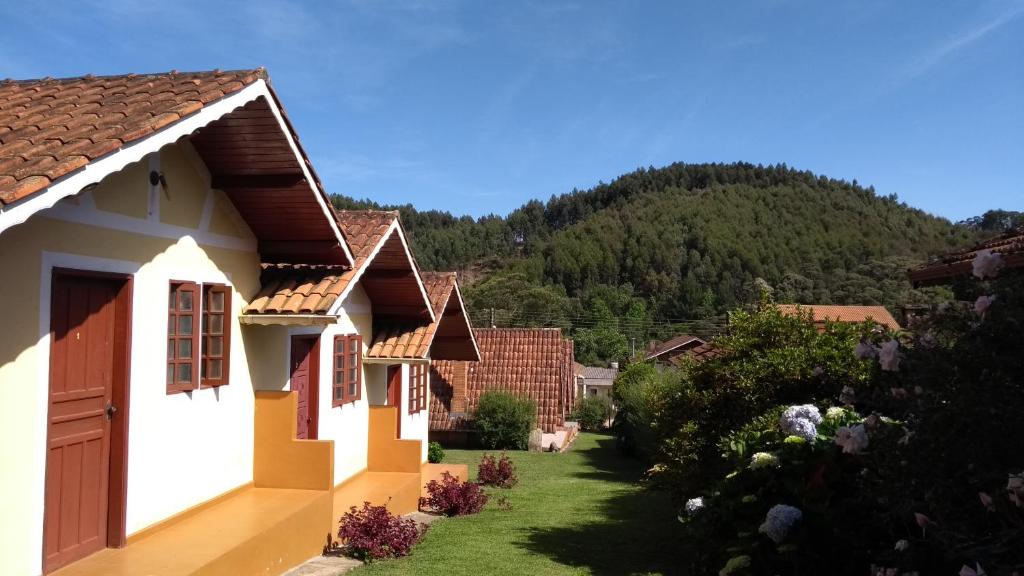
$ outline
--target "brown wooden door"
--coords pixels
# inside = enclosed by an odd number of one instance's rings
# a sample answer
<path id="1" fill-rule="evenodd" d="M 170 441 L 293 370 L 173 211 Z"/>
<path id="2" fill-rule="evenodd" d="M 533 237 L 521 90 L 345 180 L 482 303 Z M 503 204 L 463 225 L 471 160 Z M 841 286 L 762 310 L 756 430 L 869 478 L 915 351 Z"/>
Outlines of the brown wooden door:
<path id="1" fill-rule="evenodd" d="M 115 298 L 124 282 L 105 278 L 55 275 L 52 286 L 50 370 L 44 523 L 44 570 L 48 572 L 107 546 L 108 540 L 108 485 L 110 470 L 112 399 L 115 364 Z"/>
<path id="2" fill-rule="evenodd" d="M 388 386 L 387 395 L 387 405 L 396 407 L 396 438 L 401 438 L 401 433 L 402 413 L 401 409 L 402 371 L 400 365 L 388 366 L 387 377 Z"/>
<path id="3" fill-rule="evenodd" d="M 318 437 L 317 427 L 318 396 L 317 392 L 318 386 L 318 337 L 296 336 L 292 338 L 291 355 L 291 390 L 298 393 L 297 406 L 297 428 L 296 439 L 314 439 Z"/>

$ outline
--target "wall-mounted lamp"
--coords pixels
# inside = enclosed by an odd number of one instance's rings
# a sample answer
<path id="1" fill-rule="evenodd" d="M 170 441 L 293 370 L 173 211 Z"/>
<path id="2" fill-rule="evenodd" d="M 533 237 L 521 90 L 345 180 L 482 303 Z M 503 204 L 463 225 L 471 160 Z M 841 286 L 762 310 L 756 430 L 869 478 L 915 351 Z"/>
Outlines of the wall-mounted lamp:
<path id="1" fill-rule="evenodd" d="M 149 173 L 149 180 L 151 185 L 155 186 L 159 184 L 166 187 L 166 181 L 163 173 L 154 170 Z"/>

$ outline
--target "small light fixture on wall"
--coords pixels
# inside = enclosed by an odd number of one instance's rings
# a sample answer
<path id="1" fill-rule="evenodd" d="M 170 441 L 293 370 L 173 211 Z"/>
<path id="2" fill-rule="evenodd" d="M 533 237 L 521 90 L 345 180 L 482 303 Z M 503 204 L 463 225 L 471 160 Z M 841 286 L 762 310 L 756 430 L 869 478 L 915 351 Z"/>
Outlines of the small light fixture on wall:
<path id="1" fill-rule="evenodd" d="M 155 187 L 159 185 L 163 190 L 169 201 L 170 198 L 167 183 L 164 174 L 155 170 L 151 170 L 149 174 L 149 181 L 151 185 Z"/>

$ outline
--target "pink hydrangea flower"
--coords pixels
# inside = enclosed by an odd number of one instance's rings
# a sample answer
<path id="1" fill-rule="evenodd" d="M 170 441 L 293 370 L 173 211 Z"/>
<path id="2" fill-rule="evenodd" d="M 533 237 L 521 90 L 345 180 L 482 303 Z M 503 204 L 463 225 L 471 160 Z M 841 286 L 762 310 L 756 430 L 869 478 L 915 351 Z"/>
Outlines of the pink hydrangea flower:
<path id="1" fill-rule="evenodd" d="M 983 506 L 989 511 L 995 511 L 994 502 L 990 495 L 984 492 L 979 492 L 978 496 Z"/>
<path id="2" fill-rule="evenodd" d="M 854 353 L 857 358 L 862 360 L 872 358 L 876 356 L 877 352 L 876 348 L 869 342 L 862 340 L 854 347 Z"/>
<path id="3" fill-rule="evenodd" d="M 996 297 L 992 296 L 982 295 L 977 298 L 974 305 L 975 312 L 980 316 L 984 318 L 986 315 L 989 308 Z"/>
<path id="4" fill-rule="evenodd" d="M 898 371 L 900 361 L 899 342 L 896 340 L 888 340 L 881 345 L 879 356 L 880 365 L 883 371 Z"/>
<path id="5" fill-rule="evenodd" d="M 868 436 L 864 425 L 860 424 L 851 427 L 845 426 L 838 428 L 834 442 L 842 447 L 844 454 L 858 454 L 868 446 Z"/>
<path id="6" fill-rule="evenodd" d="M 1001 254 L 992 252 L 991 250 L 986 249 L 984 250 L 979 250 L 972 262 L 973 275 L 979 279 L 994 278 L 1002 265 L 1002 258 Z"/>

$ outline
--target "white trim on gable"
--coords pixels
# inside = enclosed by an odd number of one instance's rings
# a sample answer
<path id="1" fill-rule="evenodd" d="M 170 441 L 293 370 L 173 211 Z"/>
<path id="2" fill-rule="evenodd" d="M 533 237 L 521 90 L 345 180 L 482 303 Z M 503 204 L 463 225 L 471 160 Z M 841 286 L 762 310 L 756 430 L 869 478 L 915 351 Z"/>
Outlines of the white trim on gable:
<path id="1" fill-rule="evenodd" d="M 431 321 L 435 322 L 435 318 L 432 305 L 428 297 L 417 266 L 412 256 L 397 218 L 395 218 L 389 226 L 388 230 L 384 233 L 369 255 L 364 263 L 355 273 L 353 277 L 329 310 L 329 314 L 338 315 L 345 300 L 351 291 L 360 280 L 363 274 L 368 268 L 391 235 L 397 230 L 415 277 Z"/>
<path id="2" fill-rule="evenodd" d="M 354 259 L 336 221 L 332 207 L 328 206 L 309 170 L 287 124 L 284 120 L 274 95 L 265 80 L 260 79 L 234 93 L 204 107 L 198 112 L 174 123 L 144 138 L 127 144 L 118 150 L 88 164 L 81 169 L 58 179 L 43 191 L 7 206 L 0 207 L 0 234 L 14 226 L 25 222 L 33 215 L 45 209 L 54 207 L 60 200 L 77 194 L 87 187 L 97 183 L 107 176 L 188 135 L 262 96 L 266 101 L 296 158 L 301 170 L 350 265 L 354 265 Z M 150 189 L 150 218 L 159 220 L 159 202 L 153 203 L 153 188 L 160 189 L 156 186 Z"/>

